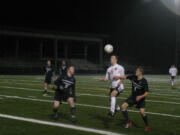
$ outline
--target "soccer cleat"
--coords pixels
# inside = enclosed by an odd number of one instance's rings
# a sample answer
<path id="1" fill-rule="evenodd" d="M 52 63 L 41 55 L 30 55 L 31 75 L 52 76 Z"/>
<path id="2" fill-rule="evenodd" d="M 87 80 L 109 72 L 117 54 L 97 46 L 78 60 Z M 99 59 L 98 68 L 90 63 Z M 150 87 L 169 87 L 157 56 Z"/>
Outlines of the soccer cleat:
<path id="1" fill-rule="evenodd" d="M 108 114 L 109 116 L 114 117 L 115 116 L 115 112 L 110 111 Z"/>
<path id="2" fill-rule="evenodd" d="M 46 92 L 45 90 L 43 93 L 43 96 L 47 96 L 48 94 L 47 90 Z"/>
<path id="3" fill-rule="evenodd" d="M 125 128 L 127 129 L 131 127 L 132 127 L 132 122 L 129 122 L 125 124 Z"/>
<path id="4" fill-rule="evenodd" d="M 150 126 L 146 126 L 145 131 L 150 131 Z"/>
<path id="5" fill-rule="evenodd" d="M 121 109 L 118 105 L 115 110 L 115 112 L 119 112 Z"/>
<path id="6" fill-rule="evenodd" d="M 72 120 L 71 118 L 72 122 L 76 122 L 76 118 L 75 115 L 72 115 Z"/>
<path id="7" fill-rule="evenodd" d="M 54 120 L 58 120 L 59 116 L 58 114 L 54 114 L 53 117 Z"/>

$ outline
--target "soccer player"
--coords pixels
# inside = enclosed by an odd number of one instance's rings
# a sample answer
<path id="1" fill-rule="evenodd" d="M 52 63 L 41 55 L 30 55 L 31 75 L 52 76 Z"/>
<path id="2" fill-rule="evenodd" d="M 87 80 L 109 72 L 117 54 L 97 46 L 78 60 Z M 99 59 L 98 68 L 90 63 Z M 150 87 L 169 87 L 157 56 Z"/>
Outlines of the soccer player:
<path id="1" fill-rule="evenodd" d="M 116 103 L 116 98 L 120 93 L 124 89 L 123 80 L 118 78 L 118 77 L 123 76 L 125 75 L 125 71 L 123 67 L 121 65 L 117 64 L 118 60 L 117 56 L 113 55 L 111 57 L 111 66 L 107 69 L 106 76 L 103 78 L 99 78 L 100 81 L 106 81 L 110 80 L 111 84 L 110 82 L 110 113 L 109 111 L 108 115 L 113 116 L 114 116 L 116 112 L 120 110 L 120 108 Z M 116 78 L 113 77 L 117 76 L 116 77 Z"/>
<path id="2" fill-rule="evenodd" d="M 67 69 L 67 73 L 65 75 L 61 75 L 55 82 L 55 84 L 57 87 L 56 91 L 55 92 L 54 99 L 54 103 L 53 110 L 54 114 L 53 117 L 55 120 L 58 119 L 59 115 L 58 117 L 58 108 L 62 102 L 63 101 L 68 102 L 70 105 L 70 109 L 72 117 L 72 122 L 75 122 L 76 119 L 75 114 L 76 109 L 75 108 L 75 80 L 74 76 L 75 68 L 73 66 L 69 66 Z"/>
<path id="3" fill-rule="evenodd" d="M 59 70 L 59 74 L 61 75 L 65 75 L 67 70 L 67 64 L 65 60 L 62 60 Z"/>
<path id="4" fill-rule="evenodd" d="M 176 69 L 175 65 L 172 65 L 169 70 L 169 73 L 171 77 L 171 84 L 172 88 L 176 85 L 175 80 L 176 77 L 178 73 L 177 67 Z"/>
<path id="5" fill-rule="evenodd" d="M 128 76 L 120 77 L 122 79 L 127 79 L 131 80 L 132 84 L 132 93 L 130 97 L 125 100 L 121 107 L 122 113 L 125 119 L 126 123 L 125 128 L 128 128 L 132 126 L 132 122 L 129 119 L 128 115 L 127 108 L 132 106 L 135 105 L 137 106 L 135 107 L 140 109 L 140 113 L 144 122 L 145 122 L 146 127 L 145 130 L 148 131 L 150 130 L 150 126 L 148 124 L 148 120 L 147 116 L 145 112 L 145 97 L 149 96 L 148 95 L 148 84 L 147 80 L 143 77 L 144 72 L 142 67 L 138 67 L 136 70 L 136 75 L 132 75 Z"/>
<path id="6" fill-rule="evenodd" d="M 52 65 L 50 60 L 47 61 L 45 76 L 44 85 L 44 89 L 43 96 L 45 96 L 49 93 L 47 91 L 48 85 L 51 89 L 52 87 L 52 83 L 51 85 L 52 81 L 52 77 L 56 76 L 55 75 L 54 68 Z"/>

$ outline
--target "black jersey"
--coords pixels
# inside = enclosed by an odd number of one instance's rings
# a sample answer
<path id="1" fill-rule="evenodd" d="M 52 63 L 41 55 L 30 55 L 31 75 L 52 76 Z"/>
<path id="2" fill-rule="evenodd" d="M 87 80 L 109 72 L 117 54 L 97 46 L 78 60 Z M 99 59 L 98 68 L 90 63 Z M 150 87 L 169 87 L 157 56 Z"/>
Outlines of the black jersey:
<path id="1" fill-rule="evenodd" d="M 46 65 L 46 70 L 45 75 L 51 77 L 55 74 L 54 72 L 54 68 L 55 67 L 51 66 Z"/>
<path id="2" fill-rule="evenodd" d="M 55 81 L 55 85 L 57 86 L 57 91 L 61 91 L 68 94 L 70 97 L 75 97 L 75 79 L 72 75 L 72 77 L 70 77 L 66 74 L 61 76 Z"/>
<path id="3" fill-rule="evenodd" d="M 126 78 L 132 81 L 132 97 L 135 98 L 138 96 L 142 95 L 146 92 L 149 91 L 148 87 L 148 83 L 146 79 L 144 78 L 143 78 L 140 80 L 138 80 L 137 76 L 133 75 L 131 75 Z M 141 99 L 143 100 L 146 98 Z"/>
<path id="4" fill-rule="evenodd" d="M 65 75 L 67 72 L 67 68 L 66 64 L 62 64 L 59 69 L 59 74 L 61 75 Z"/>

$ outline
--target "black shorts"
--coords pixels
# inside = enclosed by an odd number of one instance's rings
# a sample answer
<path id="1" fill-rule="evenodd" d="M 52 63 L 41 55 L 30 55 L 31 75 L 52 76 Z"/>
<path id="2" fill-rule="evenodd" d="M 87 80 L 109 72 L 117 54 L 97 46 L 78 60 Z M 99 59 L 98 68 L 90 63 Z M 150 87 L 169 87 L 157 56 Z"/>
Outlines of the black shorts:
<path id="1" fill-rule="evenodd" d="M 171 76 L 171 80 L 174 80 L 175 78 L 175 76 Z"/>
<path id="2" fill-rule="evenodd" d="M 69 94 L 71 93 L 64 92 L 60 90 L 57 90 L 55 91 L 54 100 L 57 101 L 63 102 L 61 101 L 67 102 L 67 100 L 71 97 L 73 97 Z"/>
<path id="3" fill-rule="evenodd" d="M 50 76 L 45 76 L 45 78 L 44 83 L 51 84 L 52 84 L 52 77 Z"/>
<path id="4" fill-rule="evenodd" d="M 131 106 L 136 105 L 136 108 L 145 108 L 145 99 L 143 99 L 137 102 L 136 99 L 131 96 L 125 100 L 125 102 L 130 106 L 128 107 L 133 107 Z"/>

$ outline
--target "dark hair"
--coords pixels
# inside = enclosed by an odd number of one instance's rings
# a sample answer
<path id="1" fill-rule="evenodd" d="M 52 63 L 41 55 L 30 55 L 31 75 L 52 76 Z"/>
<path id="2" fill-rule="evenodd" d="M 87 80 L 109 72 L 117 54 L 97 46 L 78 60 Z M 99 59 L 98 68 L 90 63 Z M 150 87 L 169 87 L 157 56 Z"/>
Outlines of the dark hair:
<path id="1" fill-rule="evenodd" d="M 142 74 L 144 74 L 144 70 L 143 67 L 140 66 L 136 69 L 139 69 Z"/>
<path id="2" fill-rule="evenodd" d="M 68 65 L 67 68 L 67 70 L 72 67 L 75 67 L 72 65 Z"/>
<path id="3" fill-rule="evenodd" d="M 117 61 L 118 60 L 118 56 L 116 55 L 111 55 L 112 58 L 112 56 L 116 57 Z"/>

